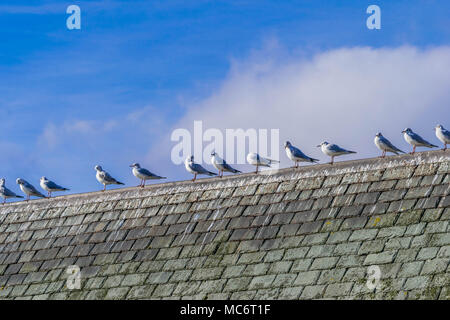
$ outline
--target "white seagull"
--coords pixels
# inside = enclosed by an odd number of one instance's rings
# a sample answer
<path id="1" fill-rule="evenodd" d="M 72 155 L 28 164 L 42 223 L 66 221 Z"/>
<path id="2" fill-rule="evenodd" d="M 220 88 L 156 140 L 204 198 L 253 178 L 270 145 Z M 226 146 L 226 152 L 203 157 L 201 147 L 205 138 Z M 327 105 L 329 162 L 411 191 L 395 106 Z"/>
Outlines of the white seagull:
<path id="1" fill-rule="evenodd" d="M 202 174 L 212 176 L 216 175 L 218 174 L 209 171 L 204 168 L 200 165 L 195 163 L 194 160 L 194 156 L 189 156 L 191 157 L 186 158 L 185 163 L 185 167 L 187 171 L 193 174 L 194 174 L 194 179 L 193 177 L 192 181 L 195 181 L 197 176 L 198 175 Z"/>
<path id="2" fill-rule="evenodd" d="M 211 156 L 211 161 L 213 165 L 219 172 L 219 176 L 220 178 L 222 177 L 224 172 L 239 173 L 241 173 L 241 171 L 235 169 L 228 165 L 225 160 L 220 157 L 215 151 L 212 151 Z"/>
<path id="3" fill-rule="evenodd" d="M 40 187 L 48 192 L 48 197 L 51 197 L 51 193 L 57 191 L 68 191 L 69 189 L 62 187 L 53 182 L 49 180 L 44 176 L 40 179 Z"/>
<path id="4" fill-rule="evenodd" d="M 334 164 L 334 157 L 348 154 L 357 153 L 354 151 L 352 151 L 344 149 L 335 144 L 331 144 L 325 141 L 318 145 L 317 146 L 317 147 L 321 147 L 321 151 L 325 154 L 331 157 L 331 161 L 330 164 Z"/>
<path id="5" fill-rule="evenodd" d="M 443 142 L 444 146 L 443 150 L 446 150 L 447 148 L 447 144 L 450 144 L 450 132 L 441 125 L 440 124 L 435 127 L 435 133 L 438 139 L 442 142 Z"/>
<path id="6" fill-rule="evenodd" d="M 437 146 L 430 143 L 425 140 L 420 136 L 412 131 L 410 128 L 406 128 L 406 129 L 402 131 L 405 141 L 413 146 L 412 154 L 416 153 L 415 152 L 416 147 L 421 146 L 432 148 Z"/>
<path id="7" fill-rule="evenodd" d="M 288 141 L 286 141 L 285 146 L 285 150 L 288 157 L 291 160 L 295 163 L 295 167 L 298 167 L 298 163 L 301 162 L 309 162 L 314 163 L 320 161 L 317 159 L 315 159 L 305 155 L 302 151 L 295 147 Z"/>
<path id="8" fill-rule="evenodd" d="M 133 164 L 129 166 L 132 168 L 132 172 L 134 176 L 141 180 L 141 182 L 139 186 L 140 187 L 144 188 L 145 186 L 146 180 L 166 179 L 166 177 L 162 177 L 154 174 L 150 172 L 150 171 L 146 169 L 141 167 L 139 163 L 133 163 Z"/>
<path id="9" fill-rule="evenodd" d="M 105 191 L 106 189 L 106 185 L 114 184 L 123 185 L 125 184 L 123 183 L 118 181 L 112 177 L 105 171 L 103 170 L 101 166 L 97 165 L 95 166 L 96 174 L 96 178 L 100 183 L 104 185 L 104 189 L 101 191 Z"/>
<path id="10" fill-rule="evenodd" d="M 0 194 L 3 199 L 4 199 L 3 204 L 5 204 L 7 198 L 23 198 L 23 196 L 16 195 L 16 194 L 7 188 L 5 186 L 5 180 L 6 179 L 2 178 L 0 180 Z"/>
<path id="11" fill-rule="evenodd" d="M 35 189 L 36 188 L 23 179 L 19 178 L 16 181 L 17 184 L 19 184 L 20 188 L 27 196 L 27 202 L 30 198 L 30 196 L 33 196 L 45 198 L 46 196 L 41 193 Z"/>
<path id="12" fill-rule="evenodd" d="M 402 153 L 406 153 L 396 147 L 386 138 L 379 132 L 375 135 L 374 141 L 375 145 L 382 151 L 381 159 L 385 157 L 387 152 L 391 152 L 397 154 Z"/>
<path id="13" fill-rule="evenodd" d="M 256 169 L 255 174 L 259 173 L 258 172 L 258 169 L 260 166 L 269 167 L 273 164 L 275 163 L 279 163 L 279 161 L 278 160 L 274 160 L 267 158 L 261 157 L 259 154 L 255 153 L 249 153 L 247 156 L 247 162 L 252 165 L 256 166 Z"/>

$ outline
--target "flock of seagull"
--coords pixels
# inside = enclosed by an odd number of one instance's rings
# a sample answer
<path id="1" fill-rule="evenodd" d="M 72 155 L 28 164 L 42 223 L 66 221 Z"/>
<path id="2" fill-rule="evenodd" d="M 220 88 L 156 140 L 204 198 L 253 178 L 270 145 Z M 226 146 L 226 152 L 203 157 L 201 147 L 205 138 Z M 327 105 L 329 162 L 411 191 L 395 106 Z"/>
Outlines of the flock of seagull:
<path id="1" fill-rule="evenodd" d="M 68 191 L 69 189 L 61 186 L 49 180 L 44 176 L 40 180 L 40 187 L 47 192 L 47 196 L 38 191 L 35 187 L 23 179 L 19 178 L 16 181 L 22 191 L 27 197 L 27 201 L 33 196 L 44 198 L 51 197 L 52 192 L 63 191 Z M 307 162 L 314 163 L 320 161 L 306 155 L 300 150 L 287 141 L 284 146 L 288 158 L 294 162 L 294 167 L 298 167 L 299 162 Z M 413 147 L 411 154 L 415 153 L 416 147 L 424 147 L 433 148 L 437 146 L 427 141 L 409 128 L 402 131 L 404 139 Z M 134 176 L 141 180 L 139 187 L 145 187 L 146 180 L 152 180 L 165 179 L 166 177 L 159 176 L 140 166 L 138 163 L 134 163 L 130 165 Z M 382 152 L 381 158 L 385 157 L 387 152 L 397 154 L 405 152 L 396 147 L 386 138 L 381 133 L 377 133 L 374 139 L 374 143 Z M 324 142 L 318 145 L 324 154 L 331 157 L 330 165 L 334 163 L 334 157 L 357 152 L 347 150 L 335 144 Z M 194 175 L 192 181 L 196 180 L 197 175 L 204 175 L 213 176 L 217 174 L 206 169 L 199 164 L 194 162 L 194 157 L 190 156 L 185 161 L 185 166 L 186 170 Z M 237 173 L 241 173 L 241 171 L 234 169 L 214 151 L 211 154 L 211 163 L 219 172 L 219 177 L 222 177 L 224 172 Z M 249 153 L 247 156 L 247 162 L 257 168 L 255 172 L 257 175 L 259 167 L 269 167 L 275 163 L 279 163 L 279 161 L 263 157 L 256 153 Z M 121 185 L 125 184 L 117 180 L 105 171 L 100 165 L 95 166 L 96 174 L 96 178 L 104 187 L 102 191 L 106 191 L 106 186 L 113 184 Z M 444 145 L 443 151 L 447 149 L 447 144 L 450 144 L 450 131 L 446 130 L 442 125 L 435 126 L 435 133 L 437 137 Z M 23 196 L 17 195 L 5 186 L 5 180 L 3 177 L 0 181 L 0 196 L 4 198 L 3 205 L 8 198 L 23 198 Z"/>

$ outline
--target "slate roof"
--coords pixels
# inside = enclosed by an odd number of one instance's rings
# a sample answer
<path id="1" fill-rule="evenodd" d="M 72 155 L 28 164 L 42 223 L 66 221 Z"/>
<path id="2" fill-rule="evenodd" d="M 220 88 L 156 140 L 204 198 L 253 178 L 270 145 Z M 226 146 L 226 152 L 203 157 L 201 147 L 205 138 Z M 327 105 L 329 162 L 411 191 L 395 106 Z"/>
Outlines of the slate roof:
<path id="1" fill-rule="evenodd" d="M 246 174 L 216 178 L 161 184 L 141 188 L 127 188 L 0 205 L 0 299 L 311 299 L 316 298 L 359 299 L 449 299 L 450 215 L 450 153 L 439 150 L 408 155 L 368 159 L 279 170 L 272 174 Z M 81 289 L 67 289 L 67 267 L 77 265 L 81 270 Z M 368 267 L 374 265 L 381 269 L 381 282 L 375 291 L 367 287 Z"/>

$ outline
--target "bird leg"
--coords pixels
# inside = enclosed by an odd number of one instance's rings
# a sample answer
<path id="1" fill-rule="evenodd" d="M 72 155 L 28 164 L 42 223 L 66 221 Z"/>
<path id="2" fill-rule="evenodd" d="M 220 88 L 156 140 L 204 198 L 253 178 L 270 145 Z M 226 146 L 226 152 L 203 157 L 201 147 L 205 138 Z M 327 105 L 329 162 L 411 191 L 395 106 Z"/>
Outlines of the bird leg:
<path id="1" fill-rule="evenodd" d="M 258 172 L 258 165 L 256 165 L 256 169 L 255 174 L 259 173 Z"/>
<path id="2" fill-rule="evenodd" d="M 298 161 L 296 161 L 296 166 L 294 167 L 298 168 L 299 166 Z"/>
<path id="3" fill-rule="evenodd" d="M 446 151 L 447 149 L 447 143 L 444 144 L 444 149 L 442 150 Z"/>
<path id="4" fill-rule="evenodd" d="M 196 179 L 197 174 L 194 174 L 194 178 L 192 179 L 193 183 Z"/>
<path id="5" fill-rule="evenodd" d="M 105 191 L 106 189 L 106 184 L 104 184 L 104 187 L 102 191 Z"/>
<path id="6" fill-rule="evenodd" d="M 143 182 L 143 186 L 141 187 L 145 188 L 146 180 L 144 178 Z"/>
<path id="7" fill-rule="evenodd" d="M 223 176 L 223 171 L 219 171 L 219 178 L 222 178 Z"/>
<path id="8" fill-rule="evenodd" d="M 331 156 L 331 160 L 330 164 L 333 165 L 334 161 L 334 156 Z"/>
<path id="9" fill-rule="evenodd" d="M 409 154 L 414 154 L 415 152 L 416 146 L 413 146 L 413 149 L 411 153 Z"/>

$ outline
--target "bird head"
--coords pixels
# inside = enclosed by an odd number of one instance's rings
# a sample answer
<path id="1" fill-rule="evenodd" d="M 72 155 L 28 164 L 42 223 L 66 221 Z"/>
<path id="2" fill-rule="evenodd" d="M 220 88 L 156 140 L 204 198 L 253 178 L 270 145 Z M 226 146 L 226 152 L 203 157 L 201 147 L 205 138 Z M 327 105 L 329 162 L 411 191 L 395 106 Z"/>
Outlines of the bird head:
<path id="1" fill-rule="evenodd" d="M 49 180 L 44 176 L 39 179 L 42 181 L 44 181 Z"/>
<path id="2" fill-rule="evenodd" d="M 211 155 L 211 156 L 215 156 L 216 154 L 215 150 L 212 150 Z"/>
<path id="3" fill-rule="evenodd" d="M 190 156 L 188 157 L 187 157 L 185 161 L 188 162 L 193 162 L 194 160 L 194 156 Z"/>
<path id="4" fill-rule="evenodd" d="M 0 181 L 0 186 L 4 186 L 5 184 L 5 178 L 1 178 Z"/>
<path id="5" fill-rule="evenodd" d="M 284 147 L 287 148 L 291 146 L 291 143 L 288 141 L 286 141 Z"/>
<path id="6" fill-rule="evenodd" d="M 96 165 L 95 168 L 96 171 L 102 171 L 102 167 L 100 165 Z"/>
<path id="7" fill-rule="evenodd" d="M 405 128 L 402 132 L 403 133 L 410 133 L 413 131 L 409 128 Z"/>
<path id="8" fill-rule="evenodd" d="M 380 133 L 379 131 L 376 135 L 376 137 L 382 137 L 381 131 Z"/>
<path id="9" fill-rule="evenodd" d="M 17 178 L 16 181 L 16 183 L 20 185 L 23 184 L 24 184 L 24 180 L 20 178 Z"/>
<path id="10" fill-rule="evenodd" d="M 436 125 L 435 129 L 443 129 L 443 126 L 441 124 L 437 124 L 439 125 Z"/>
<path id="11" fill-rule="evenodd" d="M 140 164 L 138 163 L 134 163 L 130 165 L 130 167 L 138 169 L 140 168 Z"/>
<path id="12" fill-rule="evenodd" d="M 322 143 L 316 146 L 316 147 L 320 147 L 325 146 L 329 144 L 327 141 L 323 141 Z"/>

